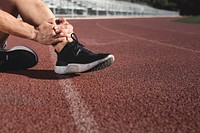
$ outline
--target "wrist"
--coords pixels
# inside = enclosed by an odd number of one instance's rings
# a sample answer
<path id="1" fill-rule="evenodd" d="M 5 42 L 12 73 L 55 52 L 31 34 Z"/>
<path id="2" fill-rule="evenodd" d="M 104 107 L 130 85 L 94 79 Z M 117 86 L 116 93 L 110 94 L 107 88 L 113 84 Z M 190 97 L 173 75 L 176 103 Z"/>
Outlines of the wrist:
<path id="1" fill-rule="evenodd" d="M 38 30 L 36 29 L 35 28 L 31 34 L 31 40 L 36 41 L 37 41 L 37 38 Z"/>

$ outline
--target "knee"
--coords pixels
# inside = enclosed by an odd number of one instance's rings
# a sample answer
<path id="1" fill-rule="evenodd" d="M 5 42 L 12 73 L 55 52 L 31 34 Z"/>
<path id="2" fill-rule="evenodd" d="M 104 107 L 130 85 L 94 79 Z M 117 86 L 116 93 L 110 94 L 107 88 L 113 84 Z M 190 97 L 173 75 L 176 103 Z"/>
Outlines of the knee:
<path id="1" fill-rule="evenodd" d="M 35 5 L 35 8 L 39 10 L 44 8 L 44 6 L 46 6 L 42 0 L 33 0 L 33 4 Z"/>

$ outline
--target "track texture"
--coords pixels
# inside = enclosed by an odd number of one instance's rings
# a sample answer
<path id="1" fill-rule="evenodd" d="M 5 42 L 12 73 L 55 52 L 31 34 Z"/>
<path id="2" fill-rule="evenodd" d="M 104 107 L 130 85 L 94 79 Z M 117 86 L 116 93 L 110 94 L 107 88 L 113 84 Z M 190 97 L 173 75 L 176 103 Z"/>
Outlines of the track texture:
<path id="1" fill-rule="evenodd" d="M 144 133 L 148 132 L 159 133 L 170 133 L 175 132 L 188 133 L 186 132 L 195 133 L 200 132 L 200 32 L 200 25 L 187 24 L 174 22 L 172 18 L 146 18 L 138 19 L 82 20 L 70 20 L 80 41 L 89 49 L 95 52 L 107 52 L 111 53 L 115 56 L 116 60 L 113 65 L 101 71 L 72 75 L 63 75 L 61 76 L 54 74 L 53 70 L 56 60 L 56 56 L 52 48 L 38 44 L 34 42 L 14 37 L 9 38 L 10 47 L 17 45 L 25 45 L 30 47 L 36 51 L 39 57 L 39 64 L 35 67 L 26 71 L 17 71 L 0 73 L 0 107 L 0 117 L 1 121 L 0 126 L 0 132 L 31 132 L 46 132 L 50 133 L 59 132 L 91 132 L 114 133 Z"/>

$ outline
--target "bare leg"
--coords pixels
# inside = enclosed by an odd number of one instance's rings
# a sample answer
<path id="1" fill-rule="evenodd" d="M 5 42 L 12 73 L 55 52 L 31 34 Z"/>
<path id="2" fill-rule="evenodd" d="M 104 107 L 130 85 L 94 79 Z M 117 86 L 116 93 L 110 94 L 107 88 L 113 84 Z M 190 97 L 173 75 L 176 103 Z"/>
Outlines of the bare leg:
<path id="1" fill-rule="evenodd" d="M 43 2 L 44 1 L 38 0 L 13 0 L 19 13 L 23 20 L 37 27 L 39 25 L 45 20 L 52 18 L 55 18 L 54 14 L 51 11 Z M 56 45 L 54 45 L 54 49 L 55 48 L 57 52 L 60 52 L 64 46 L 65 46 L 66 42 L 64 42 Z M 27 6 L 24 6 L 25 5 Z"/>
<path id="2" fill-rule="evenodd" d="M 17 10 L 24 21 L 28 23 L 37 27 L 39 25 L 45 20 L 49 19 L 50 18 L 55 18 L 53 14 L 49 8 L 40 0 L 12 0 L 14 4 L 15 5 Z"/>
<path id="3" fill-rule="evenodd" d="M 9 13 L 15 17 L 19 16 L 18 15 L 18 13 L 13 3 L 9 0 L 7 2 L 3 1 L 0 1 L 0 9 Z M 4 33 L 0 32 L 0 46 L 4 45 L 4 44 L 6 41 L 9 35 Z"/>
<path id="4" fill-rule="evenodd" d="M 16 17 L 19 13 L 22 18 L 23 20 L 24 21 L 36 27 L 42 23 L 43 21 L 51 18 L 55 18 L 55 17 L 49 8 L 40 0 L 6 0 L 9 2 L 0 2 L 1 6 L 4 5 L 4 6 L 3 10 L 7 12 Z M 54 46 L 55 48 L 58 52 L 63 48 L 66 43 L 67 42 L 64 42 Z M 0 38 L 3 38 L 1 35 Z M 4 36 L 6 36 L 5 34 Z M 4 40 L 5 42 L 5 39 Z M 3 44 L 3 41 L 2 42 Z"/>
<path id="5" fill-rule="evenodd" d="M 96 54 L 86 49 L 81 45 L 77 42 L 71 43 L 72 45 L 67 46 L 66 44 L 69 40 L 68 39 L 64 41 L 55 45 L 53 45 L 55 49 L 58 53 L 57 52 L 58 59 L 56 63 L 55 70 L 55 72 L 59 74 L 76 73 L 94 71 L 102 69 L 109 66 L 113 63 L 114 59 L 114 56 L 110 54 Z M 31 28 L 34 29 L 33 25 L 34 26 L 40 28 L 42 28 L 40 27 L 43 23 L 47 23 L 46 20 L 49 20 L 55 16 L 53 14 L 50 10 L 41 0 L 7 0 L 4 4 L 2 1 L 4 0 L 0 0 L 0 7 L 4 7 L 4 11 L 8 12 L 9 13 L 15 17 L 16 17 L 19 13 L 23 20 L 24 21 L 32 25 Z M 62 30 L 58 36 L 62 36 L 62 38 L 66 39 L 67 35 L 73 33 L 73 29 L 72 27 L 70 31 L 69 29 L 71 28 L 67 28 L 64 26 L 68 26 L 70 25 L 66 23 L 66 25 L 61 24 L 59 27 L 61 26 L 65 27 L 65 28 L 61 28 Z M 55 24 L 53 25 L 52 23 L 52 27 L 48 28 L 52 31 L 54 38 L 56 36 L 55 31 L 56 31 Z M 34 66 L 37 62 L 37 60 L 33 59 L 35 63 L 34 63 L 30 67 Z M 17 28 L 17 32 L 23 26 L 20 26 L 21 27 Z M 25 63 L 25 68 L 28 68 L 27 63 Z M 24 31 L 30 31 L 25 29 L 22 33 L 26 32 Z M 11 62 L 16 62 L 16 60 L 11 60 Z M 4 26 L 8 26 L 5 23 Z M 16 25 L 12 25 L 13 28 Z M 49 33 L 49 30 L 47 30 L 47 33 Z M 49 36 L 44 38 L 48 38 L 49 40 Z M 16 19 L 11 16 L 14 20 Z M 9 21 L 9 19 L 5 21 Z M 56 19 L 52 19 L 53 21 Z M 45 29 L 46 27 L 41 27 L 44 28 Z M 15 65 L 19 65 L 19 63 L 17 64 Z M 64 50 L 61 52 L 59 51 Z M 3 20 L 5 19 L 0 19 Z M 63 35 L 60 34 L 62 33 Z M 7 55 L 5 58 L 6 59 Z"/>

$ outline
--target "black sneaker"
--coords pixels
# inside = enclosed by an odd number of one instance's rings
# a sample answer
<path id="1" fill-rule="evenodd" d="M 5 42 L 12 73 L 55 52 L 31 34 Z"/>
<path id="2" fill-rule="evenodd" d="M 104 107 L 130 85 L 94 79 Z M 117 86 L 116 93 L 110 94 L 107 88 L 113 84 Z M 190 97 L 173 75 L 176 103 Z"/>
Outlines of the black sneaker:
<path id="1" fill-rule="evenodd" d="M 1 49 L 0 50 L 0 71 L 4 71 L 19 70 L 26 70 L 24 69 L 30 68 L 34 66 L 38 63 L 38 58 L 36 53 L 31 49 L 27 47 L 23 46 L 16 46 L 9 50 Z"/>
<path id="2" fill-rule="evenodd" d="M 114 56 L 110 54 L 100 54 L 102 53 L 96 54 L 84 48 L 84 46 L 78 42 L 78 40 L 75 34 L 74 33 L 70 35 L 74 41 L 66 44 L 64 48 L 63 48 L 60 53 L 56 52 L 58 56 L 57 62 L 55 68 L 55 73 L 59 74 L 78 73 L 86 72 L 95 71 L 102 69 L 111 65 L 114 61 Z"/>

